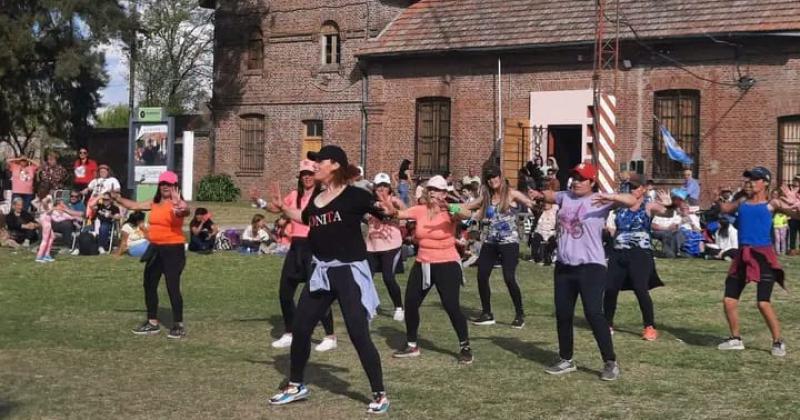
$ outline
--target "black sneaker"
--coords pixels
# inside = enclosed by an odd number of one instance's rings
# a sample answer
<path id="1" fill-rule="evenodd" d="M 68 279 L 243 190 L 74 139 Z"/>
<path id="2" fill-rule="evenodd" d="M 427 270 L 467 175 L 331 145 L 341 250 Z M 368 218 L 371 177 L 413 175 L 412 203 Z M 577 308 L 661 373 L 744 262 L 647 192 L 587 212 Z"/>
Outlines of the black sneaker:
<path id="1" fill-rule="evenodd" d="M 473 325 L 480 325 L 482 326 L 487 325 L 494 325 L 496 322 L 492 314 L 490 313 L 483 313 L 477 318 L 472 320 Z"/>
<path id="2" fill-rule="evenodd" d="M 518 314 L 514 319 L 511 325 L 511 327 L 517 329 L 521 329 L 523 328 L 525 324 L 524 315 L 520 314 Z"/>
<path id="3" fill-rule="evenodd" d="M 462 347 L 458 356 L 458 363 L 464 365 L 468 365 L 474 362 L 474 358 L 471 351 L 471 349 L 469 346 Z"/>
<path id="4" fill-rule="evenodd" d="M 167 336 L 167 338 L 172 339 L 181 339 L 185 337 L 186 336 L 186 332 L 184 326 L 181 324 L 175 324 L 170 330 Z"/>
<path id="5" fill-rule="evenodd" d="M 150 323 L 149 320 L 144 322 L 144 323 L 137 327 L 132 329 L 132 332 L 137 335 L 155 335 L 160 333 L 160 325 Z"/>

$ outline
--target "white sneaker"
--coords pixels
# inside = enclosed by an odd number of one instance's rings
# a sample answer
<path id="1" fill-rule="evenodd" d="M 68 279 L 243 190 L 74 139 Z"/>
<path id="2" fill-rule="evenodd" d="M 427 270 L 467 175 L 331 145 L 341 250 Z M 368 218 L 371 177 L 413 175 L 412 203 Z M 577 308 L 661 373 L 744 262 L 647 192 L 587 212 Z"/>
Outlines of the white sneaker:
<path id="1" fill-rule="evenodd" d="M 394 312 L 393 319 L 396 321 L 400 322 L 404 321 L 404 309 L 402 308 L 396 308 Z"/>
<path id="2" fill-rule="evenodd" d="M 464 261 L 462 262 L 462 266 L 465 267 L 469 267 L 473 265 L 478 259 L 478 255 L 472 254 L 474 255 L 472 255 Z"/>
<path id="3" fill-rule="evenodd" d="M 329 337 L 327 336 L 323 338 L 322 342 L 315 347 L 315 351 L 322 352 L 332 350 L 337 348 L 337 339 L 335 336 Z"/>
<path id="4" fill-rule="evenodd" d="M 724 350 L 722 351 L 733 350 L 744 350 L 745 348 L 743 341 L 739 338 L 730 337 L 718 345 L 718 350 Z"/>
<path id="5" fill-rule="evenodd" d="M 78 256 L 80 253 L 79 248 L 78 250 L 77 248 L 73 250 L 69 253 L 73 256 Z"/>
<path id="6" fill-rule="evenodd" d="M 785 344 L 781 339 L 780 341 L 774 342 L 771 349 L 771 354 L 774 356 L 778 357 L 782 357 L 786 356 L 786 348 Z"/>
<path id="7" fill-rule="evenodd" d="M 99 254 L 102 255 L 106 254 L 107 252 L 105 248 L 101 247 L 99 247 L 98 250 Z"/>
<path id="8" fill-rule="evenodd" d="M 286 348 L 291 346 L 293 336 L 290 334 L 286 333 L 281 336 L 281 338 L 277 340 L 272 342 L 271 345 L 274 348 Z"/>

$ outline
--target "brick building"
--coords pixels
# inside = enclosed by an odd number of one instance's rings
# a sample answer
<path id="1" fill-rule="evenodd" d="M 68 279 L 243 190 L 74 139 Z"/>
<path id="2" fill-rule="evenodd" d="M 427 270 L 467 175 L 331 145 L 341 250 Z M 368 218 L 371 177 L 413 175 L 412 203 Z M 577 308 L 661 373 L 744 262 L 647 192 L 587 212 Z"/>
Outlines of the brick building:
<path id="1" fill-rule="evenodd" d="M 288 183 L 303 152 L 329 143 L 341 145 L 353 159 L 364 163 L 368 174 L 396 170 L 402 158 L 409 158 L 420 175 L 450 170 L 459 178 L 470 167 L 478 169 L 494 151 L 501 151 L 507 171 L 535 155 L 555 157 L 563 168 L 592 156 L 592 51 L 594 36 L 594 2 L 527 0 L 401 0 L 331 1 L 294 0 L 207 2 L 203 5 L 216 8 L 213 170 L 232 174 L 243 188 L 277 179 Z M 623 20 L 616 97 L 617 145 L 616 166 L 634 168 L 665 185 L 678 183 L 680 166 L 666 158 L 658 128 L 663 123 L 695 160 L 694 170 L 704 187 L 703 201 L 709 201 L 715 187 L 737 184 L 743 167 L 759 163 L 775 169 L 780 180 L 798 173 L 800 140 L 800 13 L 795 0 L 619 1 Z"/>

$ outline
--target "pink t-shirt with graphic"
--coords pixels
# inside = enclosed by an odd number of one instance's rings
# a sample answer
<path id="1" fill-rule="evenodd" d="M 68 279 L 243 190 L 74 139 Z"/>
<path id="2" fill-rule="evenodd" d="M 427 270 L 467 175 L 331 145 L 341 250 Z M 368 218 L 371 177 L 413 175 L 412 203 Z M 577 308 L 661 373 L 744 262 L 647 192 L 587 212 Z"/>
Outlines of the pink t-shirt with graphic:
<path id="1" fill-rule="evenodd" d="M 34 180 L 38 167 L 34 163 L 24 167 L 16 162 L 8 164 L 12 175 L 12 192 L 19 194 L 33 194 L 34 190 Z"/>

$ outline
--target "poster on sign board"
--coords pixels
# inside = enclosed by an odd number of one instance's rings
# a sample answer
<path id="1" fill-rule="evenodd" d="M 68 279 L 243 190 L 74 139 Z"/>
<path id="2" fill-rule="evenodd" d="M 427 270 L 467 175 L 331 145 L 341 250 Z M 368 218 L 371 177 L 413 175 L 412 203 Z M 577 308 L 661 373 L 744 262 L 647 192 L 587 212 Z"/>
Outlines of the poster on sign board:
<path id="1" fill-rule="evenodd" d="M 153 124 L 151 125 L 141 125 L 136 128 L 135 140 L 133 156 L 134 166 L 134 179 L 136 183 L 157 183 L 158 177 L 161 173 L 167 170 L 169 147 L 169 133 L 167 124 Z"/>

